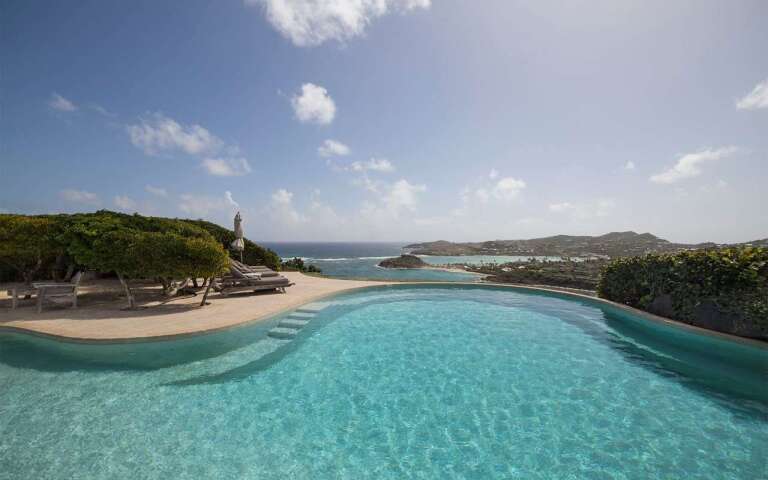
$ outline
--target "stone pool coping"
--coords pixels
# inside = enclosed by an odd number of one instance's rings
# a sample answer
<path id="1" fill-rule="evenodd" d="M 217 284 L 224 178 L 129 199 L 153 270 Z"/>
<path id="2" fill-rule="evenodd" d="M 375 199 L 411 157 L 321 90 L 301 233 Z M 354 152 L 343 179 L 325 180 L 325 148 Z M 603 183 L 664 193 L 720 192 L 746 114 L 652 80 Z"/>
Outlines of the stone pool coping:
<path id="1" fill-rule="evenodd" d="M 200 301 L 194 297 L 181 305 L 189 308 L 181 312 L 163 314 L 154 312 L 141 316 L 142 311 L 104 310 L 52 310 L 32 315 L 27 308 L 24 313 L 9 316 L 4 312 L 0 313 L 0 331 L 29 334 L 71 343 L 107 344 L 164 341 L 212 333 L 263 321 L 310 303 L 357 290 L 391 286 L 433 286 L 451 287 L 460 286 L 478 288 L 489 287 L 551 294 L 580 299 L 590 303 L 608 305 L 653 323 L 768 351 L 768 342 L 736 336 L 683 323 L 594 296 L 568 290 L 538 286 L 485 282 L 413 282 L 346 280 L 306 275 L 296 272 L 283 272 L 296 285 L 288 289 L 286 294 L 274 294 L 222 297 L 215 294 L 210 297 L 211 305 L 196 308 L 192 306 Z M 92 316 L 106 313 L 106 318 L 87 318 Z"/>

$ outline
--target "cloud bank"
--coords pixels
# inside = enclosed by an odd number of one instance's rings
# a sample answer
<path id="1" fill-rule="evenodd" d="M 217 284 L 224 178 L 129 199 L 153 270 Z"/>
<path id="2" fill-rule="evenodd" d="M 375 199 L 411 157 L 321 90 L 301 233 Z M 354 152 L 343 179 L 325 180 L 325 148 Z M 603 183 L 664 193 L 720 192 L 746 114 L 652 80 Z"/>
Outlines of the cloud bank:
<path id="1" fill-rule="evenodd" d="M 418 9 L 429 9 L 431 0 L 244 0 L 247 6 L 263 6 L 268 22 L 281 34 L 296 46 L 305 47 L 319 45 L 329 40 L 344 41 L 363 34 L 366 28 L 377 18 L 392 13 L 405 13 Z"/>
<path id="2" fill-rule="evenodd" d="M 206 158 L 202 160 L 202 165 L 207 172 L 212 175 L 217 176 L 229 177 L 234 176 L 244 176 L 252 171 L 251 167 L 246 158 Z"/>
<path id="3" fill-rule="evenodd" d="M 196 124 L 185 126 L 172 119 L 167 117 L 160 113 L 156 113 L 148 117 L 140 119 L 140 123 L 127 126 L 127 131 L 134 146 L 139 148 L 149 155 L 156 155 L 161 152 L 182 151 L 191 155 L 197 155 L 216 152 L 224 143 L 217 137 L 201 126 Z"/>

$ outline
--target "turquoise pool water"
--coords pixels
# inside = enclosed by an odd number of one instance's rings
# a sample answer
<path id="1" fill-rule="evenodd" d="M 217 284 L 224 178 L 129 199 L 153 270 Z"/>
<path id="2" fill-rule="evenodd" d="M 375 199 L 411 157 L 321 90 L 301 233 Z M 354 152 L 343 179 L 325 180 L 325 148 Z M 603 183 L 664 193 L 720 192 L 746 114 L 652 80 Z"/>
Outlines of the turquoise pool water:
<path id="1" fill-rule="evenodd" d="M 262 324 L 174 342 L 110 346 L 69 345 L 12 334 L 0 334 L 0 479 L 142 478 L 347 479 L 374 478 L 667 479 L 673 478 L 744 479 L 766 478 L 768 443 L 768 363 L 765 351 L 653 325 L 606 306 L 545 295 L 535 295 L 485 287 L 406 287 L 365 290 L 307 306 L 298 312 Z M 308 322 L 292 340 L 267 337 L 268 331 L 287 318 Z"/>

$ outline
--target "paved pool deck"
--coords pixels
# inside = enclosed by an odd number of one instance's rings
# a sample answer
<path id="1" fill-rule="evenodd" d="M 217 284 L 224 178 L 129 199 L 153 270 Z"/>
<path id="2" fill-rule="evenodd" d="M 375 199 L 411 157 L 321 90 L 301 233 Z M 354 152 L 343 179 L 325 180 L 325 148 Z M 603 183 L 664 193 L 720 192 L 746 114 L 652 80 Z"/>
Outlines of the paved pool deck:
<path id="1" fill-rule="evenodd" d="M 224 296 L 212 291 L 208 298 L 210 305 L 199 307 L 202 296 L 179 298 L 167 303 L 133 310 L 124 310 L 125 301 L 83 306 L 77 309 L 54 307 L 46 308 L 38 314 L 33 301 L 28 301 L 18 309 L 0 308 L 0 329 L 18 331 L 80 342 L 118 342 L 160 340 L 172 337 L 204 333 L 228 328 L 238 325 L 258 321 L 313 301 L 339 293 L 365 287 L 390 285 L 395 282 L 346 280 L 332 279 L 305 275 L 297 272 L 283 272 L 295 285 L 286 289 L 286 294 L 269 292 L 236 294 Z"/>

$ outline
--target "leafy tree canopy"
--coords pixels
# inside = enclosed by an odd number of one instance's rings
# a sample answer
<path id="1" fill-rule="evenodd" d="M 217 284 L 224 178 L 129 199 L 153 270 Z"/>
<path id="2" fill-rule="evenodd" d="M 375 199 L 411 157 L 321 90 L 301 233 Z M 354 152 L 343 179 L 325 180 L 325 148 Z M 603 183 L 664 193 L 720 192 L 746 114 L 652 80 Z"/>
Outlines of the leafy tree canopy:
<path id="1" fill-rule="evenodd" d="M 9 280 L 20 277 L 27 281 L 37 278 L 49 278 L 55 270 L 68 267 L 85 268 L 105 272 L 116 272 L 132 278 L 175 278 L 211 276 L 226 267 L 227 251 L 235 232 L 206 221 L 149 217 L 136 214 L 130 215 L 103 210 L 93 213 L 66 214 L 31 216 L 17 215 L 0 215 L 0 279 Z M 276 253 L 245 239 L 244 260 L 251 264 L 263 264 L 279 270 L 280 260 Z"/>

